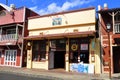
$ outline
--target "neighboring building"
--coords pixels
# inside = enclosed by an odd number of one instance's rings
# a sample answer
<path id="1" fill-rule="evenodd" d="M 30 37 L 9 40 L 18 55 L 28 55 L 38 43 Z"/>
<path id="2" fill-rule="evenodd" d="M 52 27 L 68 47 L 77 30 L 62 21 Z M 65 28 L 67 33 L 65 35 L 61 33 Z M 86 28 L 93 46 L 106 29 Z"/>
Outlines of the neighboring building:
<path id="1" fill-rule="evenodd" d="M 110 71 L 109 65 L 110 67 L 111 65 L 111 72 L 114 73 L 120 73 L 120 8 L 115 8 L 109 9 L 107 6 L 107 4 L 104 4 L 104 8 L 101 8 L 101 6 L 99 6 L 99 12 L 98 10 L 99 20 L 100 35 L 101 41 L 101 46 L 102 60 L 101 58 L 102 62 L 102 72 L 104 73 L 108 73 L 108 71 Z M 112 27 L 111 28 L 109 31 L 110 33 L 110 38 L 107 31 L 107 25 Z M 109 44 L 109 40 L 110 42 L 110 47 Z"/>
<path id="2" fill-rule="evenodd" d="M 94 65 L 95 71 L 95 73 L 101 73 L 100 62 L 100 50 L 99 41 L 97 37 L 96 39 L 96 28 L 95 9 L 92 7 L 83 9 L 76 10 L 63 12 L 52 14 L 45 15 L 41 16 L 30 17 L 28 20 L 28 26 L 29 36 L 24 38 L 28 41 L 27 52 L 27 68 L 33 68 L 44 69 L 48 70 L 51 69 L 62 68 L 66 70 L 66 71 L 70 71 L 70 68 L 73 63 L 77 64 L 80 62 L 87 63 L 85 64 L 90 64 Z"/>
<path id="3" fill-rule="evenodd" d="M 26 45 L 22 44 L 26 42 L 23 40 L 23 36 L 24 37 L 28 35 L 27 26 L 27 18 L 32 16 L 39 15 L 29 9 L 24 7 L 18 8 L 14 8 L 16 7 L 12 4 L 9 8 L 8 6 L 1 3 L 0 4 L 0 66 L 5 66 L 20 67 L 25 66 L 26 62 L 25 57 L 26 59 L 26 53 L 27 52 L 23 51 L 25 46 Z"/>

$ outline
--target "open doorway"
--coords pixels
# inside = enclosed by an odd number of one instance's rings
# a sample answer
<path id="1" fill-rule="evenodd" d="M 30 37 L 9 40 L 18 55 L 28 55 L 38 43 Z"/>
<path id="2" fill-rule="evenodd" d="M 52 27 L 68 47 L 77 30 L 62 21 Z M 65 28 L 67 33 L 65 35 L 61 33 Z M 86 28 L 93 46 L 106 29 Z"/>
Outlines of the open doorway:
<path id="1" fill-rule="evenodd" d="M 55 51 L 54 54 L 54 66 L 55 70 L 57 68 L 65 68 L 65 51 Z"/>
<path id="2" fill-rule="evenodd" d="M 115 46 L 117 47 L 113 47 L 113 67 L 114 73 L 120 73 L 120 46 Z"/>

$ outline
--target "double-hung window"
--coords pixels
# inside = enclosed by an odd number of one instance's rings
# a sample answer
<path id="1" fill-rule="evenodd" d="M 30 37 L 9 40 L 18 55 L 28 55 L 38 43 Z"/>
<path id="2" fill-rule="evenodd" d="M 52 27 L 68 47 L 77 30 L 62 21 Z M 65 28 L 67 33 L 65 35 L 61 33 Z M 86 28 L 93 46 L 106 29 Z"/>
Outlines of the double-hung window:
<path id="1" fill-rule="evenodd" d="M 116 33 L 120 33 L 120 12 L 116 15 L 115 14 L 115 19 L 114 32 Z"/>

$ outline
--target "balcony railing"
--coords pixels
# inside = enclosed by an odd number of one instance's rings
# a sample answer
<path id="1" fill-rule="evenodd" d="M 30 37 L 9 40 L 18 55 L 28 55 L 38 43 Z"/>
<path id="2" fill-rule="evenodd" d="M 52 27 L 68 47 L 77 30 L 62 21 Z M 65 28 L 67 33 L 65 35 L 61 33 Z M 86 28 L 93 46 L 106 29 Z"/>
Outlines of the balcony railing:
<path id="1" fill-rule="evenodd" d="M 17 40 L 20 35 L 14 34 L 8 34 L 6 35 L 0 35 L 0 41 L 10 41 Z"/>
<path id="2" fill-rule="evenodd" d="M 120 33 L 120 23 L 118 23 L 114 25 L 114 29 L 115 31 L 114 32 L 116 33 Z"/>

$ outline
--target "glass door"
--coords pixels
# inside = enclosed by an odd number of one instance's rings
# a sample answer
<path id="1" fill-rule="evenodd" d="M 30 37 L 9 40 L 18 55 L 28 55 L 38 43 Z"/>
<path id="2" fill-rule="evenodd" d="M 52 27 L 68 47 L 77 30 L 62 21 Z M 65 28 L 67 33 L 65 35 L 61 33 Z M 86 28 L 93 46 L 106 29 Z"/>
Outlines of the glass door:
<path id="1" fill-rule="evenodd" d="M 17 50 L 6 50 L 5 53 L 5 65 L 10 66 L 15 66 L 16 64 L 16 62 Z"/>

